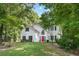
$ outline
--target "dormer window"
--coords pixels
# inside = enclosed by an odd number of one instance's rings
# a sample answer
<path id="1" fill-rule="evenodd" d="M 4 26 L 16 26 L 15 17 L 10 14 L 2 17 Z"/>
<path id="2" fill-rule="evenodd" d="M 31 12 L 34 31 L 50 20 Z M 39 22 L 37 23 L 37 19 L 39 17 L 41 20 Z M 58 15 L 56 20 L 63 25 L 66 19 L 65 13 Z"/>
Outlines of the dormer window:
<path id="1" fill-rule="evenodd" d="M 43 29 L 41 33 L 43 36 L 45 33 Z"/>
<path id="2" fill-rule="evenodd" d="M 27 27 L 25 31 L 29 31 L 29 27 L 28 29 Z"/>

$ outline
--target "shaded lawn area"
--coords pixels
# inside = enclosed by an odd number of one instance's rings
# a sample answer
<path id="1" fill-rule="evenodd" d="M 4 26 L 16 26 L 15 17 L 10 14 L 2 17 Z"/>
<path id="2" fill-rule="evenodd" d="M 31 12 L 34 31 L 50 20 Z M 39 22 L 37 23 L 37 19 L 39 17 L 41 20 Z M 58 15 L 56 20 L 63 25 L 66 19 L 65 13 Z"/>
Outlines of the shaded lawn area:
<path id="1" fill-rule="evenodd" d="M 9 55 L 12 56 L 23 56 L 36 55 L 40 55 L 38 56 L 43 55 L 49 55 L 43 52 L 44 47 L 45 46 L 39 43 L 26 42 L 23 43 L 16 43 L 16 47 L 15 48 L 6 50 L 0 51 L 0 55 L 9 56 Z"/>
<path id="2" fill-rule="evenodd" d="M 24 42 L 22 43 L 16 43 L 16 46 L 13 48 L 5 50 L 0 50 L 0 56 L 50 56 L 55 55 L 53 56 L 60 55 L 70 55 L 67 53 L 65 53 L 61 50 L 56 49 L 51 43 L 43 43 L 45 44 L 37 43 L 28 42 Z"/>

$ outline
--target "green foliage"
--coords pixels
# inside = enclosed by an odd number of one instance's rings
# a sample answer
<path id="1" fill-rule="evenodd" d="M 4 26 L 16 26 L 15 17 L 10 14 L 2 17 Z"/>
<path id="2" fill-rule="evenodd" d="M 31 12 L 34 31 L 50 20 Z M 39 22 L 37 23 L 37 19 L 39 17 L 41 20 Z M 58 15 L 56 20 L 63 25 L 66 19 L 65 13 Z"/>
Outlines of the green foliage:
<path id="1" fill-rule="evenodd" d="M 50 27 L 51 26 L 50 22 L 51 24 L 51 18 L 49 17 L 49 13 L 47 12 L 43 14 L 42 15 L 40 19 L 41 19 L 41 25 L 46 29 Z"/>
<path id="2" fill-rule="evenodd" d="M 65 49 L 66 50 L 76 49 L 79 48 L 79 39 L 75 39 L 74 41 L 74 39 L 64 38 L 62 40 L 61 38 L 58 42 L 58 43 L 60 46 L 60 47 Z"/>
<path id="3" fill-rule="evenodd" d="M 0 35 L 5 35 L 5 39 L 10 39 L 8 38 L 13 39 L 17 40 L 15 39 L 20 38 L 20 34 L 23 27 L 24 28 L 26 26 L 34 24 L 32 23 L 37 23 L 37 20 L 39 20 L 38 17 L 38 15 L 34 12 L 32 8 L 33 4 L 0 4 L 0 26 L 1 24 L 0 29 L 2 29 L 2 31 L 0 33 L 3 33 Z M 1 28 L 2 24 L 4 28 Z"/>
<path id="4" fill-rule="evenodd" d="M 46 6 L 46 8 L 50 9 L 50 13 L 49 11 L 50 16 L 49 14 L 47 18 L 50 18 L 51 16 L 52 21 L 47 21 L 50 22 L 53 24 L 54 22 L 54 24 L 58 24 L 61 25 L 63 33 L 62 38 L 59 42 L 59 45 L 64 48 L 67 49 L 75 49 L 79 48 L 79 16 L 78 11 L 79 13 L 79 6 L 78 8 L 79 4 L 69 4 L 63 3 L 65 4 L 56 3 L 58 4 L 42 4 Z M 45 16 L 45 18 L 46 18 L 46 17 Z M 43 18 L 42 17 L 42 19 L 43 19 Z"/>

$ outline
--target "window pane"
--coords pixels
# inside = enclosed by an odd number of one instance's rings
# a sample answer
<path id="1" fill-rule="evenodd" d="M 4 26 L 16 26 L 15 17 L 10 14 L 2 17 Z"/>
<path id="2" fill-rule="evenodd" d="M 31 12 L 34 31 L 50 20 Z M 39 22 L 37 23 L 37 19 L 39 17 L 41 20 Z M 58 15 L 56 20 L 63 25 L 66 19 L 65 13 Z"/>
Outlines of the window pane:
<path id="1" fill-rule="evenodd" d="M 26 28 L 26 31 L 29 31 L 29 28 Z"/>
<path id="2" fill-rule="evenodd" d="M 40 33 L 44 35 L 45 34 L 44 30 Z"/>

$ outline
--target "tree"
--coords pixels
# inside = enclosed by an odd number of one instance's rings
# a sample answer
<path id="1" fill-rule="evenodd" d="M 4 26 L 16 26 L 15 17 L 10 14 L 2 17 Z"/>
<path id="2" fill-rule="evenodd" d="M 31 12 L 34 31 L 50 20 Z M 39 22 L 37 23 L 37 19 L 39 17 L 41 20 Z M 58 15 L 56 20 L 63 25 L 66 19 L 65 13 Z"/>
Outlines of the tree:
<path id="1" fill-rule="evenodd" d="M 67 4 L 63 3 L 65 4 L 42 4 L 46 6 L 46 8 L 49 8 L 50 10 L 51 17 L 50 15 L 48 16 L 50 19 L 50 16 L 53 20 L 51 22 L 55 23 L 53 24 L 57 24 L 61 25 L 63 32 L 63 36 L 61 40 L 59 41 L 59 45 L 66 49 L 75 49 L 79 48 L 79 36 L 78 38 L 79 34 L 79 30 L 78 32 L 79 28 L 78 29 L 79 24 L 79 20 L 77 19 L 79 19 L 78 15 L 79 17 L 78 11 L 79 13 L 79 6 L 78 8 L 79 4 Z M 50 22 L 50 21 L 49 21 L 49 22 Z"/>
<path id="2" fill-rule="evenodd" d="M 23 27 L 24 28 L 26 26 L 28 26 L 28 23 L 30 25 L 39 21 L 36 20 L 39 20 L 38 15 L 34 12 L 32 8 L 33 4 L 0 4 L 0 11 L 1 9 L 0 13 L 1 17 L 0 15 L 0 25 L 1 33 L 0 31 L 1 35 L 0 36 L 3 35 L 5 35 L 5 39 L 3 39 L 9 41 L 10 40 L 12 42 L 18 40 L 20 40 L 20 33 Z M 3 27 L 5 28 L 2 28 Z"/>

